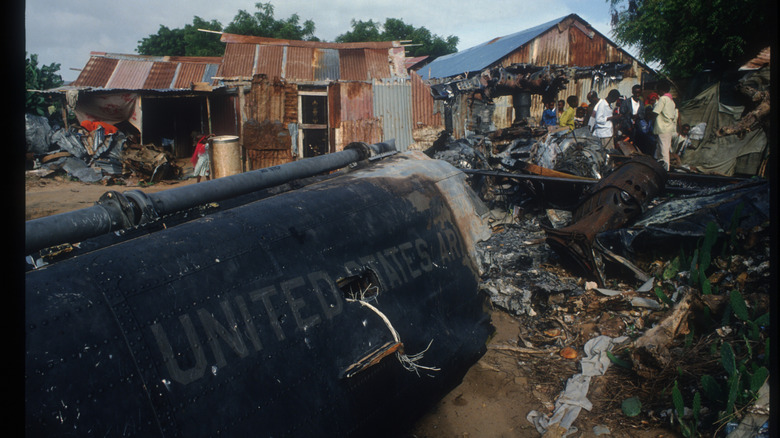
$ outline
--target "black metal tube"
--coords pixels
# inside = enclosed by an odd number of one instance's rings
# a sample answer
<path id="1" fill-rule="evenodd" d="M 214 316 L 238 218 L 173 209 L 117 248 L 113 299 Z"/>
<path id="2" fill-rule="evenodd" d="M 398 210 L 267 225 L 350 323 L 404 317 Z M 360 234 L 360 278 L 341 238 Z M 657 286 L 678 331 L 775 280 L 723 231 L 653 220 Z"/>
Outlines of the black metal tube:
<path id="1" fill-rule="evenodd" d="M 26 221 L 25 238 L 25 245 L 26 253 L 29 254 L 37 250 L 70 241 L 76 242 L 112 231 L 111 227 L 113 222 L 107 209 L 100 204 L 70 212 L 58 214 L 37 219 Z"/>
<path id="2" fill-rule="evenodd" d="M 278 185 L 291 181 L 339 169 L 374 155 L 395 151 L 394 139 L 386 142 L 369 145 L 362 143 L 351 143 L 343 151 L 318 156 L 257 170 L 148 194 L 135 190 L 127 192 L 132 211 L 119 218 L 122 210 L 109 206 L 97 205 L 83 209 L 31 220 L 26 222 L 25 250 L 27 254 L 58 244 L 82 241 L 87 238 L 94 237 L 132 225 L 138 225 L 149 218 L 150 214 L 156 217 L 185 210 L 203 204 L 220 201 Z M 114 193 L 113 198 L 123 198 L 122 194 Z"/>

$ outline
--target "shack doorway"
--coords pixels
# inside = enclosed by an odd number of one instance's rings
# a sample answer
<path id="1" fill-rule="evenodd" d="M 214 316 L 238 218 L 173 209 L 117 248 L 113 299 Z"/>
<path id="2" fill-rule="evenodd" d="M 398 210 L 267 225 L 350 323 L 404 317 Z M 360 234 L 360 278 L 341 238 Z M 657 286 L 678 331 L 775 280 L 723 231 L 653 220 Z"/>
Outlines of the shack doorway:
<path id="1" fill-rule="evenodd" d="M 142 142 L 146 144 L 152 143 L 170 152 L 177 158 L 189 157 L 194 151 L 194 138 L 199 138 L 201 133 L 206 133 L 208 129 L 205 115 L 206 97 L 167 97 L 145 96 L 142 102 L 143 107 L 142 126 Z"/>
<path id="2" fill-rule="evenodd" d="M 298 89 L 298 119 L 301 135 L 298 136 L 298 155 L 306 158 L 315 156 L 325 154 L 330 152 L 329 144 L 328 109 L 328 99 L 326 87 L 307 87 Z"/>

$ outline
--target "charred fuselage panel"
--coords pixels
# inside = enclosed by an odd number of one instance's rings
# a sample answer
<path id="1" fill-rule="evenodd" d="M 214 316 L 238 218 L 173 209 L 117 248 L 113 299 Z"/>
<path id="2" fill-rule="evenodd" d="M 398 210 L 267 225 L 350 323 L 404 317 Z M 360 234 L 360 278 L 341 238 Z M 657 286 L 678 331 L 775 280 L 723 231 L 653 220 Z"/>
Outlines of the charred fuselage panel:
<path id="1" fill-rule="evenodd" d="M 442 161 L 430 160 L 418 153 L 407 153 L 314 185 L 230 209 L 33 270 L 26 274 L 26 430 L 29 436 L 330 436 L 374 436 L 388 434 L 415 417 L 460 381 L 469 367 L 483 354 L 491 326 L 478 291 L 478 274 L 471 255 L 474 240 L 482 233 L 463 174 Z"/>

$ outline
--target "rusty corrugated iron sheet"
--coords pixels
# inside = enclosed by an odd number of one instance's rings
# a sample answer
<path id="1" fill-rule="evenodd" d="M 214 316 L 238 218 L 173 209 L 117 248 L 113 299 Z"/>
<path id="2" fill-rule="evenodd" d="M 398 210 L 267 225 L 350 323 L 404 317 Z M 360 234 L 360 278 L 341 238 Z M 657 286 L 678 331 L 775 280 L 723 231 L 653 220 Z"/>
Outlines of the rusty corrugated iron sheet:
<path id="1" fill-rule="evenodd" d="M 342 121 L 339 128 L 335 129 L 335 142 L 334 140 L 335 151 L 343 150 L 345 146 L 352 142 L 364 142 L 370 144 L 381 142 L 383 138 L 382 120 L 375 118 L 365 118 L 360 120 L 350 120 Z"/>
<path id="2" fill-rule="evenodd" d="M 316 41 L 288 40 L 224 33 L 221 36 L 221 41 L 227 43 L 255 44 L 264 45 L 290 46 L 301 47 L 336 49 L 388 49 L 394 47 L 400 47 L 400 43 L 396 41 L 370 42 L 346 43 L 335 43 Z"/>
<path id="3" fill-rule="evenodd" d="M 246 119 L 278 121 L 285 123 L 293 123 L 297 122 L 297 87 L 293 84 L 281 81 L 280 78 L 271 79 L 264 76 L 256 76 L 252 82 L 250 91 L 245 97 L 244 112 Z"/>
<path id="4" fill-rule="evenodd" d="M 294 47 L 285 47 L 285 60 L 282 78 L 292 81 L 314 81 L 314 66 L 314 49 L 307 47 Z"/>
<path id="5" fill-rule="evenodd" d="M 226 78 L 245 77 L 244 78 L 252 77 L 254 70 L 256 46 L 253 44 L 228 44 L 225 49 L 222 64 L 216 76 Z"/>
<path id="6" fill-rule="evenodd" d="M 144 84 L 153 64 L 152 62 L 129 60 L 122 60 L 119 61 L 111 77 L 105 85 L 106 88 L 127 89 L 143 89 Z"/>
<path id="7" fill-rule="evenodd" d="M 412 99 L 412 111 L 413 125 L 415 129 L 422 126 L 443 127 L 443 120 L 442 115 L 434 103 L 429 86 L 423 82 L 421 77 L 416 72 L 411 72 L 410 76 Z"/>
<path id="8" fill-rule="evenodd" d="M 104 87 L 113 73 L 119 61 L 115 59 L 95 56 L 91 56 L 86 65 L 82 70 L 77 78 L 72 84 L 73 86 L 96 87 Z"/>
<path id="9" fill-rule="evenodd" d="M 412 129 L 411 85 L 409 80 L 404 78 L 391 78 L 391 79 L 374 80 L 373 92 L 374 96 L 374 116 L 382 120 L 384 140 L 395 139 L 396 148 L 400 151 L 406 151 L 409 145 L 413 144 Z"/>
<path id="10" fill-rule="evenodd" d="M 253 73 L 256 74 L 263 74 L 270 78 L 281 78 L 283 75 L 283 63 L 285 52 L 285 48 L 280 46 L 255 46 L 256 52 L 254 63 L 255 65 Z"/>
<path id="11" fill-rule="evenodd" d="M 374 118 L 373 93 L 373 88 L 370 83 L 362 82 L 343 82 L 334 84 L 330 87 L 338 90 L 337 97 L 339 121 L 352 121 L 371 118 Z"/>
<path id="12" fill-rule="evenodd" d="M 364 55 L 366 59 L 366 67 L 369 80 L 374 79 L 380 79 L 392 77 L 390 69 L 390 62 L 388 52 L 386 49 L 364 49 Z"/>
<path id="13" fill-rule="evenodd" d="M 177 72 L 175 80 L 171 88 L 190 88 L 193 83 L 200 82 L 207 82 L 204 78 L 207 68 L 210 65 L 208 64 L 181 63 Z"/>
<path id="14" fill-rule="evenodd" d="M 409 69 L 413 69 L 422 63 L 430 57 L 426 54 L 425 56 L 413 57 L 409 57 L 405 58 L 404 62 L 405 68 Z"/>
<path id="15" fill-rule="evenodd" d="M 98 52 L 92 52 L 89 60 L 77 79 L 71 85 L 79 87 L 92 87 L 122 89 L 189 89 L 194 82 L 207 82 L 215 75 L 222 58 L 218 57 L 168 57 L 133 55 Z"/>
<path id="16" fill-rule="evenodd" d="M 321 82 L 338 80 L 347 81 L 367 81 L 392 77 L 407 77 L 404 61 L 403 49 L 398 42 L 336 43 L 284 40 L 223 34 L 223 40 L 227 43 L 221 69 L 217 76 L 224 79 L 249 78 L 255 74 L 266 74 L 269 78 L 278 77 L 295 82 Z"/>
<path id="17" fill-rule="evenodd" d="M 164 62 L 153 62 L 151 68 L 143 86 L 144 89 L 163 89 L 172 88 L 172 83 L 179 65 L 178 63 Z"/>
<path id="18" fill-rule="evenodd" d="M 765 47 L 767 48 L 762 49 L 757 56 L 740 67 L 740 70 L 749 70 L 758 69 L 762 67 L 769 66 L 771 59 L 771 51 L 770 47 Z"/>
<path id="19" fill-rule="evenodd" d="M 340 79 L 340 62 L 338 50 L 326 48 L 315 48 L 313 52 L 313 73 L 315 81 L 334 81 Z"/>
<path id="20" fill-rule="evenodd" d="M 279 165 L 294 161 L 290 149 L 284 150 L 269 149 L 267 150 L 256 150 L 250 149 L 246 151 L 248 170 L 255 170 Z"/>
<path id="21" fill-rule="evenodd" d="M 281 164 L 292 161 L 292 138 L 285 123 L 267 120 L 259 121 L 252 119 L 244 124 L 242 137 L 243 145 L 246 155 L 247 170 L 253 170 Z"/>
<path id="22" fill-rule="evenodd" d="M 346 81 L 364 81 L 368 80 L 368 73 L 366 63 L 365 53 L 363 49 L 345 49 L 339 51 L 340 59 L 340 79 Z"/>
<path id="23" fill-rule="evenodd" d="M 585 21 L 574 13 L 565 17 L 507 36 L 496 38 L 480 45 L 452 54 L 438 58 L 419 71 L 424 79 L 449 77 L 468 72 L 477 72 L 497 66 L 507 66 L 518 63 L 529 63 L 538 65 L 589 66 L 610 62 L 617 62 L 629 64 L 636 62 L 639 67 L 650 71 L 649 67 L 640 63 L 627 53 L 594 29 Z"/>

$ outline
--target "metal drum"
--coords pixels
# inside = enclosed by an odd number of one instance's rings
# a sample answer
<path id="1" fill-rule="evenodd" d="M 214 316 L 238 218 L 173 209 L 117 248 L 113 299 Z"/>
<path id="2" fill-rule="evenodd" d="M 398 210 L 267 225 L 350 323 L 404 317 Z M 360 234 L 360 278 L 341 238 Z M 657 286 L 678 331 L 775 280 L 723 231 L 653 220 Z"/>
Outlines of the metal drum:
<path id="1" fill-rule="evenodd" d="M 218 178 L 226 176 L 238 174 L 242 172 L 242 163 L 240 147 L 237 136 L 229 136 L 218 136 L 211 139 L 211 174 L 212 178 Z"/>

